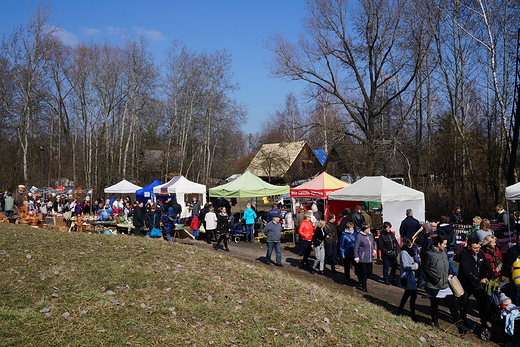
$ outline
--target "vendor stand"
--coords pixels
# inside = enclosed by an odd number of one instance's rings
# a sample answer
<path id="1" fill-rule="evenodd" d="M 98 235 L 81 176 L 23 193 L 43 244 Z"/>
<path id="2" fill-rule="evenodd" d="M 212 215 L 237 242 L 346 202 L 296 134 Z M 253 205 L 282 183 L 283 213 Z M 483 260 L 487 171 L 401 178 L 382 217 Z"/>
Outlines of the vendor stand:
<path id="1" fill-rule="evenodd" d="M 300 198 L 325 199 L 325 213 L 324 220 L 328 221 L 329 207 L 328 197 L 330 193 L 341 189 L 351 185 L 332 176 L 325 172 L 323 172 L 313 179 L 299 186 L 290 189 L 290 196 L 293 198 Z"/>
<path id="2" fill-rule="evenodd" d="M 291 187 L 287 186 L 281 186 L 273 185 L 264 181 L 249 171 L 247 171 L 236 179 L 228 183 L 209 189 L 209 197 L 236 198 L 267 197 L 268 196 L 280 196 L 289 193 Z"/>
<path id="3" fill-rule="evenodd" d="M 329 193 L 329 200 L 364 201 L 378 202 L 382 204 L 382 221 L 389 221 L 392 225 L 392 230 L 398 239 L 400 238 L 399 229 L 401 222 L 406 216 L 406 209 L 412 209 L 415 217 L 421 222 L 425 222 L 425 206 L 424 193 L 397 183 L 383 176 L 366 176 L 349 186 L 339 190 Z"/>

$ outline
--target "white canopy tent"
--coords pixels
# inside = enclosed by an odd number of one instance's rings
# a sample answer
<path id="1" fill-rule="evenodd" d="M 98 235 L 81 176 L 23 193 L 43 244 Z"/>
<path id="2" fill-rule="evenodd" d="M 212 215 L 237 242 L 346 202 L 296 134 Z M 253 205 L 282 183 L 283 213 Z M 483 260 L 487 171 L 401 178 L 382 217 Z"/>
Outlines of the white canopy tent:
<path id="1" fill-rule="evenodd" d="M 505 189 L 505 197 L 507 201 L 511 201 L 520 200 L 520 182 L 519 182 L 515 184 L 507 187 Z"/>
<path id="2" fill-rule="evenodd" d="M 105 193 L 110 193 L 129 194 L 135 194 L 136 190 L 142 189 L 142 187 L 136 185 L 126 180 L 122 180 L 116 184 L 106 188 L 104 190 Z"/>
<path id="3" fill-rule="evenodd" d="M 198 194 L 202 195 L 202 199 L 198 199 L 203 207 L 206 202 L 206 185 L 200 184 L 190 181 L 183 176 L 176 176 L 165 184 L 154 187 L 153 190 L 154 194 L 160 194 L 164 195 L 175 194 L 177 202 L 181 205 L 182 209 L 181 218 L 185 218 L 190 216 L 190 213 L 186 205 L 185 195 L 190 194 Z"/>
<path id="4" fill-rule="evenodd" d="M 506 187 L 505 190 L 506 205 L 507 215 L 510 216 L 509 209 L 509 201 L 520 201 L 520 182 L 516 183 L 516 184 Z M 508 233 L 511 243 L 511 223 L 508 223 Z"/>
<path id="5" fill-rule="evenodd" d="M 381 202 L 383 207 L 383 221 L 389 221 L 392 225 L 392 230 L 396 232 L 396 236 L 399 237 L 399 229 L 401 222 L 406 216 L 406 209 L 413 209 L 414 217 L 421 222 L 425 222 L 425 206 L 424 193 L 397 183 L 383 176 L 368 176 L 363 178 L 351 185 L 337 191 L 329 193 L 329 200 L 366 201 Z"/>

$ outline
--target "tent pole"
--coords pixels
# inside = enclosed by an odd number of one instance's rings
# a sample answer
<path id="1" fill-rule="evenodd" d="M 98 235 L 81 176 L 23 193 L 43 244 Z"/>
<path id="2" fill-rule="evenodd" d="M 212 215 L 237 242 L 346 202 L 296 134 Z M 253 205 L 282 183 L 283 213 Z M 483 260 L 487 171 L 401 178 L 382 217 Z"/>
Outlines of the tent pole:
<path id="1" fill-rule="evenodd" d="M 511 239 L 510 225 L 509 210 L 509 206 L 508 202 L 509 202 L 506 198 L 506 202 L 507 218 L 508 218 L 507 222 L 507 226 L 509 241 L 510 244 L 512 240 Z"/>

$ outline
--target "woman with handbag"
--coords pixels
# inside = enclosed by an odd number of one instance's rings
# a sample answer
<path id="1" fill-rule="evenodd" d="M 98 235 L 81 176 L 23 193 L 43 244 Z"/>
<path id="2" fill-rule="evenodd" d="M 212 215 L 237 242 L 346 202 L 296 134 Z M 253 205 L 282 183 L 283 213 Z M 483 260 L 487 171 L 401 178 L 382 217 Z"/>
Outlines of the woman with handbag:
<path id="1" fill-rule="evenodd" d="M 378 247 L 381 252 L 383 263 L 383 280 L 386 285 L 391 285 L 395 280 L 395 275 L 397 268 L 398 263 L 397 258 L 400 250 L 399 245 L 395 236 L 391 230 L 392 226 L 390 222 L 387 221 L 383 223 L 383 228 L 378 239 L 377 244 Z M 389 268 L 390 270 L 390 276 L 389 273 Z"/>
<path id="2" fill-rule="evenodd" d="M 367 223 L 363 223 L 356 239 L 354 246 L 354 259 L 357 268 L 356 273 L 358 277 L 359 287 L 362 291 L 367 292 L 367 279 L 372 274 L 373 262 L 377 254 L 373 235 L 370 230 L 370 225 Z"/>
<path id="3" fill-rule="evenodd" d="M 470 332 L 471 330 L 463 326 L 459 312 L 459 301 L 454 295 L 449 283 L 449 279 L 453 277 L 447 254 L 445 250 L 447 246 L 447 239 L 442 235 L 437 235 L 432 238 L 433 242 L 429 247 L 424 265 L 425 281 L 425 289 L 431 302 L 430 311 L 431 318 L 434 326 L 439 328 L 438 315 L 438 307 L 441 299 L 445 300 L 446 304 L 450 311 L 453 320 L 457 326 L 460 333 L 463 334 Z"/>
<path id="4" fill-rule="evenodd" d="M 403 315 L 404 307 L 409 297 L 410 299 L 410 305 L 411 319 L 417 323 L 417 319 L 415 311 L 415 305 L 417 297 L 417 285 L 415 279 L 415 271 L 418 270 L 419 265 L 414 260 L 416 254 L 412 247 L 413 243 L 411 238 L 406 235 L 403 239 L 403 247 L 400 254 L 400 285 L 404 290 L 398 309 L 398 315 Z"/>

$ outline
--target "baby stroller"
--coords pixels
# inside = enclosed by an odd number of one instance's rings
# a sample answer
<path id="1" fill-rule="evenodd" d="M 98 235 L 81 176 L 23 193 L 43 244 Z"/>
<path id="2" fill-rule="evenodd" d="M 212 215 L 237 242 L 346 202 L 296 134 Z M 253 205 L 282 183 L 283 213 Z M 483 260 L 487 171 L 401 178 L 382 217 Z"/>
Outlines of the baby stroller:
<path id="1" fill-rule="evenodd" d="M 507 282 L 499 285 L 496 289 L 492 291 L 488 298 L 487 307 L 488 319 L 491 324 L 491 330 L 485 329 L 482 332 L 480 336 L 482 340 L 489 341 L 492 335 L 496 334 L 505 338 L 509 336 L 505 332 L 505 324 L 506 316 L 502 313 L 501 304 L 504 297 L 510 298 L 515 296 L 517 291 L 516 287 L 513 283 Z M 514 336 L 518 336 L 518 327 L 520 324 L 520 314 L 514 318 L 515 322 L 515 331 Z"/>
<path id="2" fill-rule="evenodd" d="M 239 243 L 241 239 L 245 239 L 245 232 L 244 225 L 242 225 L 241 220 L 240 218 L 232 218 L 230 224 L 230 240 L 236 243 Z"/>

